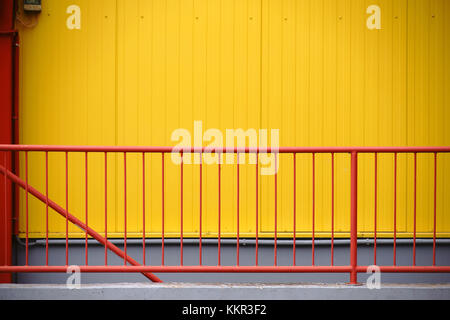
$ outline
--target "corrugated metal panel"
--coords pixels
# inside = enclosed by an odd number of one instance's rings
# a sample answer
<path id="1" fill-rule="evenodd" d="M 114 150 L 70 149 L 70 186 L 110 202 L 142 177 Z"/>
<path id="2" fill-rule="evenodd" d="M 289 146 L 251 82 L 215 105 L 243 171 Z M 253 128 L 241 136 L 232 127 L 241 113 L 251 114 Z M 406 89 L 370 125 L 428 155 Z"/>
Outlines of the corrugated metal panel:
<path id="1" fill-rule="evenodd" d="M 45 1 L 38 26 L 32 29 L 21 28 L 22 42 L 21 46 L 20 131 L 21 143 L 36 144 L 40 143 L 57 144 L 117 144 L 116 87 L 116 29 L 117 25 L 115 1 L 76 1 L 82 8 L 82 30 L 68 30 L 66 26 L 66 8 L 74 2 L 68 1 Z M 82 155 L 70 155 L 69 160 L 70 171 L 69 176 L 69 207 L 81 218 L 83 214 L 81 202 L 84 198 L 83 169 Z M 49 195 L 62 205 L 65 206 L 64 171 L 64 155 L 49 154 Z M 43 154 L 30 154 L 30 183 L 36 186 L 45 193 L 45 167 Z M 45 229 L 45 207 L 30 197 L 30 231 L 37 234 Z M 102 162 L 96 157 L 91 162 L 90 186 L 92 199 L 100 199 L 102 184 L 103 172 L 100 168 Z M 65 230 L 65 222 L 56 214 L 50 213 L 50 230 L 55 237 L 62 236 L 61 232 Z M 89 208 L 91 212 L 103 212 L 103 203 L 99 201 L 91 201 Z M 113 186 L 109 191 L 109 207 L 112 213 L 115 209 Z M 103 219 L 98 214 L 91 217 L 93 225 L 98 228 L 103 224 Z M 111 179 L 110 183 L 114 186 L 114 159 L 111 159 L 109 174 Z M 24 210 L 21 210 L 20 230 L 24 230 Z M 71 232 L 79 232 L 79 229 L 70 227 Z M 114 230 L 114 218 L 109 229 Z M 22 177 L 24 172 L 22 156 Z M 25 202 L 22 196 L 22 209 Z"/>
<path id="2" fill-rule="evenodd" d="M 449 145 L 450 67 L 450 4 L 445 0 L 368 1 L 364 0 L 194 0 L 129 0 L 75 1 L 81 7 L 81 30 L 68 30 L 65 25 L 66 9 L 73 1 L 46 0 L 37 28 L 22 31 L 21 144 L 174 145 L 170 138 L 173 129 L 185 128 L 193 132 L 193 120 L 203 120 L 203 129 L 254 128 L 280 129 L 280 145 L 287 146 Z M 331 164 L 329 155 L 316 155 L 316 231 L 323 236 L 329 234 L 331 218 Z M 108 230 L 118 236 L 123 232 L 123 157 L 118 155 L 109 158 Z M 398 230 L 408 237 L 412 229 L 413 162 L 411 155 L 399 155 L 398 192 Z M 297 191 L 298 233 L 310 235 L 312 212 L 311 155 L 299 155 L 297 162 Z M 432 228 L 432 156 L 418 156 L 418 232 L 430 234 Z M 388 235 L 393 226 L 393 155 L 381 155 L 379 159 L 379 230 Z M 161 163 L 159 154 L 147 157 L 147 228 L 157 236 L 161 229 Z M 373 155 L 360 155 L 359 229 L 362 236 L 373 229 Z M 137 235 L 142 230 L 141 159 L 130 154 L 128 161 L 128 231 Z M 344 237 L 349 228 L 349 156 L 336 156 L 336 229 Z M 279 231 L 290 231 L 293 211 L 292 156 L 286 155 L 281 158 L 278 191 Z M 250 165 L 241 168 L 241 231 L 243 236 L 255 232 L 255 169 Z M 103 231 L 103 157 L 99 155 L 90 158 L 90 222 L 97 231 Z M 198 232 L 199 190 L 198 165 L 185 166 L 184 207 L 186 234 Z M 166 230 L 176 235 L 179 230 L 179 168 L 166 159 Z M 203 186 L 204 230 L 213 236 L 217 231 L 217 165 L 205 167 Z M 223 167 L 223 233 L 231 236 L 235 231 L 236 205 L 236 168 L 230 165 Z M 83 155 L 70 155 L 69 208 L 79 218 L 84 218 Z M 442 155 L 439 159 L 438 232 L 450 232 L 448 188 L 445 182 L 450 176 L 449 157 Z M 273 235 L 274 177 L 263 177 L 260 184 L 261 220 L 260 231 Z M 63 156 L 50 155 L 50 196 L 61 204 L 65 203 Z M 30 159 L 30 183 L 44 191 L 44 155 L 33 155 Z M 30 234 L 41 236 L 44 229 L 44 205 L 31 202 Z M 366 8 L 373 3 L 381 7 L 382 30 L 368 30 Z M 53 237 L 62 236 L 65 222 L 54 214 L 49 227 Z M 71 228 L 72 236 L 79 234 L 77 228 Z"/>

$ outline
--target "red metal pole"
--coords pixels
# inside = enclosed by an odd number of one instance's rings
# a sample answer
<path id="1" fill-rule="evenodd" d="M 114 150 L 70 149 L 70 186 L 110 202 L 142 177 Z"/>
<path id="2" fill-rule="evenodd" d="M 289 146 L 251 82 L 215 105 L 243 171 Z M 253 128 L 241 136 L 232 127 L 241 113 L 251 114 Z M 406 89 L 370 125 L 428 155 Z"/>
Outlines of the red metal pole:
<path id="1" fill-rule="evenodd" d="M 6 219 L 8 215 L 8 186 L 7 188 L 8 183 L 6 175 L 4 177 L 4 218 Z M 4 265 L 7 266 L 9 265 L 8 261 L 8 257 L 7 250 L 4 250 L 4 260 Z M 8 233 L 8 225 L 5 220 L 4 226 L 3 224 L 4 230 L 3 229 L 4 233 L 6 236 Z M 7 151 L 4 151 L 4 165 L 6 168 L 7 164 Z"/>
<path id="2" fill-rule="evenodd" d="M 437 208 L 436 204 L 437 190 L 437 154 L 435 151 L 434 156 L 434 207 L 433 226 L 433 266 L 437 265 L 436 264 L 436 218 Z"/>
<path id="3" fill-rule="evenodd" d="M 188 273 L 348 273 L 352 271 L 351 266 L 107 266 L 80 266 L 80 272 L 102 272 L 123 273 L 146 272 L 179 273 L 179 272 Z M 450 267 L 446 266 L 387 266 L 379 266 L 381 272 L 386 273 L 450 273 Z M 66 272 L 69 266 L 0 266 L 0 273 L 11 272 Z M 368 266 L 358 266 L 356 272 L 367 272 Z"/>
<path id="4" fill-rule="evenodd" d="M 221 264 L 221 162 L 222 154 L 219 154 L 218 167 L 218 266 L 222 265 Z"/>
<path id="5" fill-rule="evenodd" d="M 358 156 L 357 152 L 352 152 L 351 155 L 351 232 L 350 255 L 350 263 L 351 267 L 350 278 L 350 284 L 357 284 L 357 221 L 357 192 Z"/>
<path id="6" fill-rule="evenodd" d="M 293 198 L 293 247 L 293 264 L 295 267 L 296 263 L 296 153 L 293 153 L 293 174 L 294 178 L 293 185 L 294 183 L 293 193 L 294 191 Z"/>
<path id="7" fill-rule="evenodd" d="M 416 211 L 417 205 L 416 207 L 417 197 L 417 153 L 414 153 L 414 217 L 413 246 L 413 266 L 417 265 L 416 264 Z"/>
<path id="8" fill-rule="evenodd" d="M 315 153 L 312 153 L 312 264 L 314 267 L 315 263 Z"/>
<path id="9" fill-rule="evenodd" d="M 374 153 L 375 158 L 374 163 L 375 168 L 374 179 L 375 180 L 374 184 L 374 265 L 378 264 L 377 263 L 377 182 L 378 178 L 377 169 L 378 157 L 378 153 Z"/>
<path id="10" fill-rule="evenodd" d="M 237 234 L 236 243 L 237 247 L 236 248 L 236 261 L 237 259 L 236 265 L 239 266 L 239 251 L 240 243 L 239 245 L 240 238 L 239 229 L 240 225 L 239 216 L 239 195 L 240 191 L 239 186 L 240 185 L 239 180 L 239 166 L 240 168 L 239 161 L 239 153 L 237 153 Z"/>
<path id="11" fill-rule="evenodd" d="M 222 153 L 271 153 L 275 152 L 280 154 L 285 153 L 327 153 L 335 152 L 336 153 L 350 153 L 354 152 L 361 153 L 391 153 L 395 152 L 400 153 L 410 153 L 414 152 L 427 153 L 439 152 L 440 153 L 450 153 L 450 146 L 437 147 L 280 147 L 276 149 L 268 148 L 224 148 L 196 147 L 184 148 L 182 152 L 201 153 L 211 153 L 215 152 Z M 92 146 L 70 145 L 22 145 L 0 144 L 0 151 L 23 151 L 76 152 L 121 152 L 138 153 L 142 152 L 153 153 L 162 153 L 181 152 L 174 147 L 130 146 Z"/>
<path id="12" fill-rule="evenodd" d="M 331 209 L 332 213 L 331 232 L 331 264 L 333 267 L 334 263 L 334 153 L 331 153 L 331 162 L 332 168 L 331 173 L 332 177 L 331 182 L 332 187 L 331 194 Z"/>
<path id="13" fill-rule="evenodd" d="M 380 270 L 380 272 L 385 273 L 450 273 L 450 267 L 448 266 L 379 266 Z M 358 269 L 359 272 L 366 272 L 368 267 L 366 265 L 365 267 L 359 266 Z"/>
<path id="14" fill-rule="evenodd" d="M 66 247 L 65 246 L 66 254 L 66 265 L 68 265 L 69 258 L 68 251 L 68 214 L 69 210 L 68 205 L 69 201 L 68 184 L 68 153 L 66 150 L 65 155 L 65 196 L 66 200 L 65 217 L 65 227 Z"/>
<path id="15" fill-rule="evenodd" d="M 145 154 L 143 151 L 142 156 L 142 167 L 143 175 L 142 179 L 143 187 L 143 196 L 142 194 L 143 200 L 143 244 L 142 242 L 143 248 L 143 264 L 145 267 L 146 263 L 146 248 L 145 241 L 146 237 L 145 232 L 145 206 L 146 204 L 145 199 L 146 195 L 145 184 Z"/>
<path id="16" fill-rule="evenodd" d="M 48 203 L 48 152 L 45 152 L 45 170 L 46 190 L 46 202 L 45 200 L 46 206 L 46 253 L 46 265 L 48 265 L 49 259 L 49 254 L 48 256 L 49 250 L 49 233 L 48 208 L 49 208 Z M 6 179 L 6 174 L 5 177 Z"/>
<path id="17" fill-rule="evenodd" d="M 181 152 L 180 177 L 180 226 L 180 265 L 183 266 L 183 152 Z"/>
<path id="18" fill-rule="evenodd" d="M 105 216 L 104 220 L 105 226 L 105 245 L 104 249 L 105 267 L 107 264 L 107 246 L 106 244 L 108 240 L 107 223 L 107 189 L 108 191 L 107 184 L 107 152 L 104 152 L 104 182 L 105 196 L 105 200 L 104 198 L 105 206 L 104 204 L 105 209 L 104 216 Z"/>
<path id="19" fill-rule="evenodd" d="M 255 238 L 255 265 L 258 266 L 258 250 L 259 224 L 258 218 L 259 214 L 258 208 L 259 202 L 259 164 L 258 166 L 259 156 L 258 158 L 259 153 L 257 153 L 256 156 L 256 206 L 256 213 Z"/>
<path id="20" fill-rule="evenodd" d="M 277 264 L 277 188 L 277 156 L 279 156 L 275 153 L 274 152 L 275 158 L 275 179 L 274 183 L 275 187 L 275 200 L 274 198 L 275 206 L 275 212 L 274 231 L 275 229 L 274 236 L 274 266 L 278 265 Z"/>
<path id="21" fill-rule="evenodd" d="M 17 107 L 15 99 L 18 86 L 18 48 L 14 46 L 18 43 L 18 36 L 14 29 L 14 0 L 4 0 L 0 2 L 0 143 L 4 143 L 9 144 L 14 142 L 13 132 L 18 133 L 13 126 L 14 117 L 13 110 L 16 111 Z M 2 232 L 0 234 L 0 265 L 11 265 L 12 261 L 12 191 L 10 182 L 6 181 L 6 184 L 0 184 L 0 194 L 5 195 L 0 197 L 1 216 L 0 217 L 0 224 Z M 4 162 L 4 167 L 12 169 L 12 153 L 5 151 Z M 10 283 L 12 280 L 11 274 L 0 275 L 0 283 Z"/>
<path id="22" fill-rule="evenodd" d="M 28 259 L 29 257 L 29 207 L 29 199 L 28 184 L 29 186 L 28 177 L 28 152 L 25 152 L 25 177 L 26 185 L 25 189 L 26 213 L 26 259 L 26 263 L 27 267 L 29 263 Z"/>
<path id="23" fill-rule="evenodd" d="M 199 264 L 201 267 L 202 263 L 202 154 L 200 154 L 200 178 L 199 176 L 200 182 L 200 197 L 199 202 L 200 200 L 199 207 L 200 205 L 199 220 Z"/>
<path id="24" fill-rule="evenodd" d="M 258 266 L 148 266 L 114 266 L 80 266 L 80 272 L 103 272 L 122 273 L 143 272 L 186 273 L 348 273 L 352 269 L 348 266 Z M 68 266 L 4 266 L 0 266 L 0 273 L 7 272 L 67 272 Z M 450 272 L 450 267 L 433 267 L 417 267 L 413 270 L 406 269 L 407 272 Z M 364 272 L 368 267 L 359 267 L 357 271 Z M 398 272 L 387 269 L 390 272 Z M 405 269 L 401 269 L 402 273 Z M 380 267 L 383 268 L 390 268 L 388 267 Z"/>
<path id="25" fill-rule="evenodd" d="M 20 37 L 17 31 L 15 35 L 14 46 L 14 52 L 13 65 L 14 69 L 13 76 L 14 97 L 13 102 L 13 133 L 12 142 L 16 144 L 20 144 L 19 133 L 19 89 L 20 85 L 19 80 L 20 71 L 19 67 L 20 57 Z M 14 209 L 12 213 L 14 222 L 13 229 L 13 234 L 18 235 L 19 231 L 19 190 L 18 186 L 14 186 L 13 193 L 14 191 L 14 199 L 11 199 L 15 202 L 13 203 Z M 20 171 L 19 158 L 19 153 L 17 152 L 11 153 L 13 164 L 11 167 L 15 173 L 19 175 Z"/>
<path id="26" fill-rule="evenodd" d="M 125 152 L 123 153 L 124 161 L 124 254 L 125 252 L 124 259 L 124 265 L 128 264 L 126 258 L 127 254 L 127 160 L 127 153 Z"/>
<path id="27" fill-rule="evenodd" d="M 397 153 L 395 153 L 394 156 L 394 233 L 393 254 L 393 265 L 396 266 L 396 251 L 397 231 Z"/>
<path id="28" fill-rule="evenodd" d="M 85 152 L 85 214 L 86 226 L 88 226 L 88 154 L 89 153 Z M 88 264 L 88 234 L 86 230 L 85 235 L 85 260 L 87 266 Z"/>
<path id="29" fill-rule="evenodd" d="M 164 180 L 165 173 L 164 170 L 164 164 L 165 160 L 164 157 L 164 153 L 160 154 L 162 155 L 162 223 L 161 228 L 162 226 L 162 235 L 161 254 L 161 265 L 164 266 L 164 256 L 165 258 L 164 251 L 164 244 L 165 236 L 164 223 L 165 211 L 164 213 L 165 207 L 165 196 L 164 191 L 165 193 Z"/>

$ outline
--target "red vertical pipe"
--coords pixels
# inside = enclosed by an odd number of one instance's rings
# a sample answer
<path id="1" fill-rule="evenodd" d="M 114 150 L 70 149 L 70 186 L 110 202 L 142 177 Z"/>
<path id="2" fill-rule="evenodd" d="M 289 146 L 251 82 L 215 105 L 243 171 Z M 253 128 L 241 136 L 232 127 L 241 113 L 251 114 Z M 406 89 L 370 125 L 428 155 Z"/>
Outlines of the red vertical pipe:
<path id="1" fill-rule="evenodd" d="M 237 228 L 236 255 L 236 265 L 239 266 L 239 248 L 240 234 L 239 229 L 240 225 L 239 216 L 239 203 L 240 201 L 239 196 L 240 192 L 239 185 L 240 185 L 239 180 L 239 166 L 240 168 L 239 161 L 239 153 L 237 153 Z"/>
<path id="2" fill-rule="evenodd" d="M 433 266 L 437 265 L 436 264 L 436 216 L 437 208 L 436 204 L 437 190 L 437 154 L 435 151 L 434 156 L 434 208 L 433 227 Z"/>
<path id="3" fill-rule="evenodd" d="M 294 181 L 293 182 L 294 186 L 293 191 L 293 241 L 293 264 L 295 267 L 296 263 L 296 153 L 293 153 L 293 176 Z"/>
<path id="4" fill-rule="evenodd" d="M 28 187 L 29 186 L 28 179 L 28 153 L 26 150 L 25 155 L 25 171 L 26 187 L 25 191 L 26 195 L 25 194 L 26 202 L 26 251 L 26 263 L 27 267 L 29 263 L 28 259 L 29 257 L 29 208 L 29 200 L 28 194 L 29 196 Z"/>
<path id="5" fill-rule="evenodd" d="M 200 197 L 199 202 L 200 200 L 199 224 L 199 265 L 202 265 L 202 152 L 200 155 L 200 178 L 199 176 L 200 182 Z"/>
<path id="6" fill-rule="evenodd" d="M 7 217 L 8 211 L 8 187 L 7 189 L 8 181 L 6 173 L 4 176 L 4 186 L 3 184 L 4 190 L 4 194 L 3 192 L 4 197 L 3 202 L 4 200 L 4 217 Z M 8 266 L 8 257 L 6 249 L 4 252 L 4 256 L 2 256 L 2 259 L 4 259 L 4 265 Z M 4 226 L 4 230 L 3 230 L 5 235 L 8 234 L 8 224 L 4 222 L 3 228 Z M 4 162 L 6 168 L 7 158 L 7 153 L 5 150 L 3 158 Z"/>
<path id="7" fill-rule="evenodd" d="M 331 190 L 331 209 L 332 213 L 331 230 L 331 264 L 333 267 L 334 263 L 334 153 L 332 153 L 331 156 L 331 178 L 332 176 L 331 183 L 332 187 Z"/>
<path id="8" fill-rule="evenodd" d="M 396 152 L 394 155 L 394 234 L 393 253 L 393 264 L 395 267 L 396 263 L 396 250 L 397 230 L 397 157 L 398 159 L 397 154 Z"/>
<path id="9" fill-rule="evenodd" d="M 126 265 L 127 261 L 125 257 L 127 256 L 127 153 L 125 152 L 123 153 L 124 161 L 124 254 L 125 252 L 124 261 L 124 265 Z"/>
<path id="10" fill-rule="evenodd" d="M 86 226 L 88 226 L 88 154 L 89 153 L 85 152 L 85 214 Z M 87 266 L 88 264 L 88 234 L 86 229 L 85 236 L 85 260 Z"/>
<path id="11" fill-rule="evenodd" d="M 275 183 L 274 181 L 275 187 L 275 211 L 275 218 L 274 225 L 275 229 L 274 236 L 274 264 L 276 267 L 277 263 L 277 158 L 278 154 L 275 153 L 274 156 L 275 154 Z"/>
<path id="12" fill-rule="evenodd" d="M 314 267 L 315 263 L 315 153 L 312 153 L 312 264 Z"/>
<path id="13" fill-rule="evenodd" d="M 413 244 L 413 266 L 417 265 L 416 264 L 416 212 L 417 192 L 417 154 L 415 151 L 414 156 L 414 225 Z"/>
<path id="14" fill-rule="evenodd" d="M 14 30 L 14 0 L 2 0 L 0 3 L 0 143 L 5 144 L 13 143 L 13 111 L 16 107 L 14 101 L 15 96 L 14 92 L 17 88 L 18 80 L 18 60 L 14 59 L 13 51 L 18 58 L 18 48 L 12 46 L 18 41 L 18 37 Z M 6 183 L 0 185 L 0 194 L 5 195 L 0 197 L 0 224 L 2 232 L 0 234 L 0 265 L 11 265 L 12 261 L 11 255 L 12 251 L 12 191 L 10 182 L 6 180 Z M 6 168 L 11 169 L 12 165 L 11 153 L 6 152 L 2 160 Z M 0 283 L 10 283 L 12 279 L 11 274 L 0 274 Z"/>
<path id="15" fill-rule="evenodd" d="M 14 42 L 13 44 L 14 48 L 14 52 L 13 65 L 14 69 L 13 74 L 13 90 L 14 94 L 13 101 L 13 125 L 13 136 L 11 140 L 14 144 L 20 144 L 19 135 L 19 77 L 20 41 L 20 37 L 18 32 L 16 32 Z M 19 195 L 20 191 L 18 186 L 14 186 L 13 191 L 14 200 L 12 207 L 14 208 L 12 211 L 13 219 L 14 223 L 13 228 L 13 233 L 17 235 L 19 227 L 18 223 L 19 219 Z M 10 160 L 13 161 L 11 168 L 14 168 L 14 172 L 18 175 L 20 171 L 19 164 L 19 153 L 15 152 L 11 154 L 14 157 Z"/>
<path id="16" fill-rule="evenodd" d="M 106 244 L 108 240 L 107 223 L 107 189 L 108 191 L 107 184 L 107 152 L 105 152 L 104 155 L 104 182 L 105 196 L 104 201 L 105 203 L 104 205 L 105 209 L 104 216 L 105 240 L 104 255 L 105 261 L 105 267 L 107 264 L 107 246 Z"/>
<path id="17" fill-rule="evenodd" d="M 258 264 L 258 251 L 259 223 L 258 219 L 259 213 L 258 209 L 259 201 L 259 167 L 258 163 L 259 159 L 259 155 L 257 151 L 256 156 L 256 198 L 256 214 L 255 219 L 256 217 L 255 234 L 255 263 L 256 267 Z"/>
<path id="18" fill-rule="evenodd" d="M 66 220 L 65 232 L 66 240 L 66 248 L 65 246 L 66 254 L 66 266 L 67 266 L 69 261 L 68 250 L 68 214 L 69 210 L 68 205 L 69 201 L 68 184 L 68 153 L 66 150 L 65 155 L 65 185 L 66 183 L 65 187 L 66 207 Z"/>
<path id="19" fill-rule="evenodd" d="M 356 272 L 357 264 L 357 190 L 358 158 L 358 154 L 354 150 L 351 154 L 351 225 L 350 223 L 351 228 L 350 259 L 350 264 L 352 268 L 350 275 L 350 284 L 357 284 L 357 270 Z"/>
<path id="20" fill-rule="evenodd" d="M 162 232 L 161 256 L 161 265 L 164 266 L 164 240 L 165 236 L 164 223 L 165 211 L 164 213 L 165 207 L 165 196 L 164 191 L 165 193 L 164 180 L 165 173 L 164 170 L 164 162 L 165 162 L 164 158 L 165 154 L 163 153 L 161 154 L 162 164 L 162 226 L 161 224 L 162 230 L 161 234 Z"/>
<path id="21" fill-rule="evenodd" d="M 219 154 L 218 167 L 218 266 L 222 265 L 221 264 L 221 162 L 222 154 Z"/>
<path id="22" fill-rule="evenodd" d="M 46 206 L 46 254 L 46 265 L 48 265 L 49 259 L 49 254 L 48 256 L 49 250 L 49 221 L 48 216 L 49 210 L 48 212 L 49 207 L 49 203 L 48 184 L 48 152 L 45 152 L 45 168 L 46 194 L 46 202 L 45 200 Z"/>
<path id="23" fill-rule="evenodd" d="M 145 232 L 145 208 L 146 204 L 145 199 L 146 195 L 145 184 L 145 154 L 143 151 L 142 156 L 142 172 L 143 194 L 142 193 L 143 201 L 143 240 L 142 238 L 143 244 L 142 242 L 143 250 L 143 264 L 145 267 L 146 263 L 146 248 L 145 241 L 146 237 Z"/>
<path id="24" fill-rule="evenodd" d="M 378 264 L 377 263 L 377 182 L 378 178 L 377 169 L 378 157 L 378 153 L 374 153 L 374 165 L 375 169 L 374 178 L 374 265 Z"/>
<path id="25" fill-rule="evenodd" d="M 180 173 L 180 222 L 180 265 L 183 266 L 183 152 L 181 152 L 181 156 Z"/>

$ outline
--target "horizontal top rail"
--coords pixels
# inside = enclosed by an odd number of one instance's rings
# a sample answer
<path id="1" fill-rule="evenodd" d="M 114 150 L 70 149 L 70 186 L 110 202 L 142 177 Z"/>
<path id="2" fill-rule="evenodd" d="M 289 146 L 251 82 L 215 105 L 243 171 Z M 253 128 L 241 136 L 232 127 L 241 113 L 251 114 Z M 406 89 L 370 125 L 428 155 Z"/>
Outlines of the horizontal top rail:
<path id="1" fill-rule="evenodd" d="M 275 148 L 269 147 L 265 148 L 259 147 L 255 148 L 247 147 L 185 147 L 155 146 L 93 146 L 71 145 L 24 145 L 0 144 L 0 151 L 38 151 L 61 152 L 107 152 L 164 153 L 180 152 L 189 153 L 350 153 L 354 152 L 361 153 L 431 153 L 437 152 L 444 153 L 450 153 L 450 146 L 394 147 L 283 147 Z"/>

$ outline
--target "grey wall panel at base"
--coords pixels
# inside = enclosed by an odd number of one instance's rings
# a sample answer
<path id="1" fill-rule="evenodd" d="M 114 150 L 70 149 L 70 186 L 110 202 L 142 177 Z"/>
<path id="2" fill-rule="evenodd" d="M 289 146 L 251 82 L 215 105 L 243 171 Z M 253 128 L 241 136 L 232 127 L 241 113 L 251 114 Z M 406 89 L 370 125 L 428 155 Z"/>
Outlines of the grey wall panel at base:
<path id="1" fill-rule="evenodd" d="M 248 283 L 343 283 L 349 281 L 349 274 L 271 273 L 258 273 L 254 274 L 244 273 L 162 273 L 157 275 L 164 281 L 171 282 Z M 450 283 L 450 274 L 405 274 L 381 274 L 381 281 L 385 283 Z M 82 273 L 81 278 L 82 283 L 148 282 L 141 274 L 126 273 Z M 65 283 L 69 275 L 60 273 L 22 273 L 15 276 L 15 283 Z M 69 245 L 69 265 L 85 265 L 85 246 L 79 243 Z M 49 265 L 65 265 L 65 244 L 52 244 L 49 249 Z M 393 257 L 393 248 L 391 244 L 383 245 L 377 244 L 377 265 L 392 265 Z M 45 246 L 39 245 L 29 246 L 29 265 L 45 265 Z M 90 242 L 89 247 L 89 265 L 104 265 L 104 247 Z M 408 244 L 397 245 L 397 265 L 412 265 L 412 245 Z M 199 259 L 198 244 L 184 244 L 184 265 L 198 265 Z M 253 244 L 240 245 L 240 265 L 255 265 L 255 248 Z M 161 246 L 156 244 L 146 244 L 146 263 L 152 265 L 161 265 Z M 223 265 L 236 265 L 236 244 L 221 244 L 222 253 L 221 260 Z M 432 245 L 417 245 L 417 265 L 432 265 Z M 358 265 L 373 265 L 373 245 L 358 245 Z M 179 265 L 180 259 L 179 244 L 170 244 L 165 246 L 165 265 Z M 217 265 L 217 244 L 203 244 L 203 265 Z M 330 265 L 330 247 L 327 245 L 315 246 L 315 259 L 316 265 Z M 437 265 L 450 265 L 450 243 L 438 244 L 436 249 Z M 335 254 L 334 265 L 348 265 L 350 260 L 349 253 L 349 245 L 334 247 Z M 259 265 L 274 265 L 273 246 L 259 246 Z M 311 265 L 311 246 L 297 246 L 296 253 L 297 265 Z M 278 246 L 278 265 L 292 265 L 292 246 Z M 142 244 L 132 243 L 127 243 L 127 253 L 137 261 L 142 262 Z M 25 265 L 25 248 L 16 242 L 15 247 L 15 255 L 16 265 Z M 123 265 L 123 260 L 109 251 L 108 258 L 108 265 Z M 365 282 L 369 275 L 363 273 L 358 276 L 359 282 Z"/>

